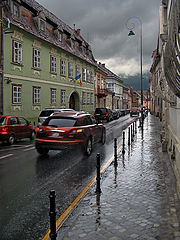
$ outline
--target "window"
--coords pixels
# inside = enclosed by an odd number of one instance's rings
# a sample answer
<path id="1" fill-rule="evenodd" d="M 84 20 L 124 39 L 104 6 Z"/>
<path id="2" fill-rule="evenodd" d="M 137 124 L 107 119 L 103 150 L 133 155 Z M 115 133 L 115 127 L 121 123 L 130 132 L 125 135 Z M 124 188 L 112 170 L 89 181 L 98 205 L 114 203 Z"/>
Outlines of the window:
<path id="1" fill-rule="evenodd" d="M 17 117 L 11 117 L 10 121 L 10 125 L 17 125 L 18 124 L 18 120 Z"/>
<path id="2" fill-rule="evenodd" d="M 13 15 L 18 18 L 19 18 L 20 14 L 19 7 L 18 5 L 14 3 L 13 8 Z"/>
<path id="3" fill-rule="evenodd" d="M 101 82 L 101 89 L 103 89 L 104 85 L 104 79 L 102 77 Z"/>
<path id="4" fill-rule="evenodd" d="M 98 74 L 97 79 L 97 83 L 99 89 L 100 87 L 100 75 Z"/>
<path id="5" fill-rule="evenodd" d="M 58 39 L 61 43 L 62 39 L 62 33 L 59 33 L 58 35 Z"/>
<path id="6" fill-rule="evenodd" d="M 66 102 L 66 91 L 65 90 L 61 90 L 61 104 L 65 104 Z"/>
<path id="7" fill-rule="evenodd" d="M 93 93 L 91 93 L 91 101 L 90 99 L 92 105 L 93 103 Z"/>
<path id="8" fill-rule="evenodd" d="M 70 62 L 68 64 L 68 76 L 72 78 L 73 76 L 73 64 L 74 63 Z"/>
<path id="9" fill-rule="evenodd" d="M 15 104 L 21 104 L 21 86 L 15 85 L 13 85 L 12 88 L 12 93 L 13 91 L 12 96 L 13 96 L 12 103 Z"/>
<path id="10" fill-rule="evenodd" d="M 92 124 L 92 120 L 91 120 L 90 116 L 85 116 L 83 120 L 83 124 L 84 126 L 89 125 L 91 125 Z"/>
<path id="11" fill-rule="evenodd" d="M 83 104 L 86 104 L 86 94 L 87 93 L 83 92 L 83 97 L 82 95 L 83 99 Z"/>
<path id="12" fill-rule="evenodd" d="M 87 82 L 90 82 L 90 72 L 91 71 L 87 70 L 87 76 L 86 74 Z"/>
<path id="13" fill-rule="evenodd" d="M 86 69 L 84 68 L 82 68 L 82 81 L 86 81 Z"/>
<path id="14" fill-rule="evenodd" d="M 33 104 L 40 104 L 40 88 L 38 87 L 33 87 Z"/>
<path id="15" fill-rule="evenodd" d="M 93 83 L 94 83 L 94 76 L 93 71 L 90 71 L 90 82 Z"/>
<path id="16" fill-rule="evenodd" d="M 51 89 L 51 104 L 56 104 L 56 89 Z"/>
<path id="17" fill-rule="evenodd" d="M 41 20 L 40 21 L 40 29 L 41 31 L 45 31 L 45 21 Z"/>
<path id="18" fill-rule="evenodd" d="M 13 62 L 15 63 L 22 64 L 22 43 L 21 43 L 17 41 L 13 41 Z"/>
<path id="19" fill-rule="evenodd" d="M 40 50 L 34 48 L 33 51 L 33 66 L 34 68 L 38 68 L 39 70 L 40 66 Z"/>
<path id="20" fill-rule="evenodd" d="M 87 93 L 87 104 L 90 104 L 90 93 Z"/>
<path id="21" fill-rule="evenodd" d="M 94 116 L 92 115 L 89 116 L 91 119 L 92 124 L 96 124 L 96 120 Z"/>
<path id="22" fill-rule="evenodd" d="M 56 63 L 56 57 L 51 55 L 50 58 L 50 69 L 51 73 L 56 73 L 57 72 Z"/>
<path id="23" fill-rule="evenodd" d="M 76 67 L 76 75 L 77 77 L 80 73 L 80 65 L 77 64 Z"/>
<path id="24" fill-rule="evenodd" d="M 65 59 L 61 59 L 61 64 L 60 69 L 61 67 L 60 71 L 61 75 L 64 75 L 65 77 L 66 73 L 66 60 Z"/>
<path id="25" fill-rule="evenodd" d="M 28 125 L 28 121 L 22 117 L 19 117 L 20 124 L 23 125 Z"/>

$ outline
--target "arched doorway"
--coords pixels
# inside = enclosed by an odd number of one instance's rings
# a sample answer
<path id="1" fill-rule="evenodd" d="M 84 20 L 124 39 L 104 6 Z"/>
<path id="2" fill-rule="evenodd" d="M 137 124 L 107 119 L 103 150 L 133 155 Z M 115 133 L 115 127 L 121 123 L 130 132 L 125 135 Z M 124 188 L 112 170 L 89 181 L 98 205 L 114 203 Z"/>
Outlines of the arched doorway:
<path id="1" fill-rule="evenodd" d="M 77 92 L 73 92 L 70 96 L 69 101 L 69 108 L 71 108 L 77 111 L 81 110 L 80 109 L 80 103 L 79 96 Z"/>

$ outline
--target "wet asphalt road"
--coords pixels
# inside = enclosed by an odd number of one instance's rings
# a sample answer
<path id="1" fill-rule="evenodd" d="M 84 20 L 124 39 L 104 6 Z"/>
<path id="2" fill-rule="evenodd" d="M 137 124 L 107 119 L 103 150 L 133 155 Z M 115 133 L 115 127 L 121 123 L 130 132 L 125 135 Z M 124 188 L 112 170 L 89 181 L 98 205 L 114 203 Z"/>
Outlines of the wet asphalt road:
<path id="1" fill-rule="evenodd" d="M 127 115 L 115 121 L 105 124 L 107 133 L 107 140 L 105 145 L 97 144 L 94 147 L 92 155 L 88 158 L 84 157 L 78 150 L 74 151 L 50 151 L 49 156 L 43 157 L 38 155 L 34 147 L 34 143 L 27 140 L 21 141 L 12 146 L 8 146 L 4 144 L 0 145 L 0 217 L 0 239 L 5 240 L 17 240 L 22 239 L 27 240 L 36 239 L 42 239 L 49 229 L 49 190 L 54 189 L 56 192 L 56 202 L 57 218 L 61 215 L 88 184 L 96 174 L 96 154 L 101 153 L 101 162 L 106 162 L 113 153 L 113 140 L 115 137 L 121 139 L 122 131 L 133 120 Z"/>

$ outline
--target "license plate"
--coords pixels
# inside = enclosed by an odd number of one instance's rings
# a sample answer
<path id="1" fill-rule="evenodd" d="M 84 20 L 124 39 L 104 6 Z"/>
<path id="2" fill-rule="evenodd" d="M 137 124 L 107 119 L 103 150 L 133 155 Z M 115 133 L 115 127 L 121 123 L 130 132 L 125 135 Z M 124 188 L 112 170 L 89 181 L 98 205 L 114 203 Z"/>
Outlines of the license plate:
<path id="1" fill-rule="evenodd" d="M 59 133 L 55 133 L 57 132 L 51 134 L 53 135 L 51 136 L 55 137 L 59 137 Z"/>

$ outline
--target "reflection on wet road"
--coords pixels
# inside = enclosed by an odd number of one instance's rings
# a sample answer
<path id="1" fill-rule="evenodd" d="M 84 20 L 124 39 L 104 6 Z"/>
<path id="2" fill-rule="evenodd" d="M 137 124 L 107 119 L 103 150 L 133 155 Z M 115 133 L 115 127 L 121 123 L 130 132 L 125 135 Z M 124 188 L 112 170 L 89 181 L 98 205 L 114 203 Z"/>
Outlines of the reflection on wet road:
<path id="1" fill-rule="evenodd" d="M 0 231 L 2 240 L 30 239 L 41 239 L 45 235 L 49 228 L 49 190 L 54 189 L 56 192 L 56 197 L 57 217 L 61 215 L 65 210 L 91 180 L 96 175 L 96 154 L 100 153 L 102 162 L 106 161 L 113 153 L 113 146 L 112 146 L 114 137 L 121 137 L 122 131 L 129 123 L 131 120 L 128 115 L 120 119 L 106 124 L 107 134 L 107 142 L 103 147 L 100 143 L 94 146 L 92 155 L 88 158 L 83 157 L 80 151 L 52 151 L 45 157 L 39 156 L 34 148 L 34 143 L 20 142 L 12 146 L 1 145 L 0 152 L 0 207 Z"/>

